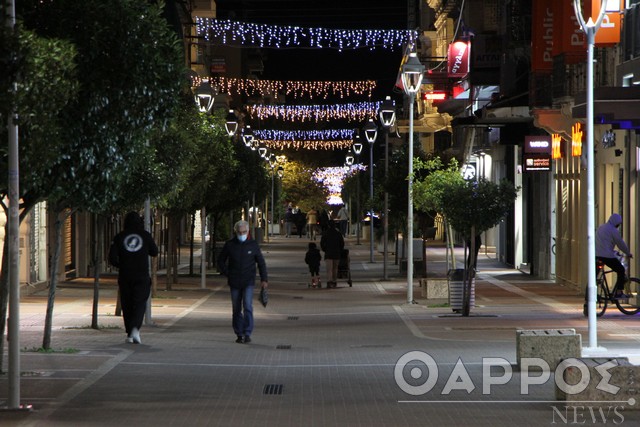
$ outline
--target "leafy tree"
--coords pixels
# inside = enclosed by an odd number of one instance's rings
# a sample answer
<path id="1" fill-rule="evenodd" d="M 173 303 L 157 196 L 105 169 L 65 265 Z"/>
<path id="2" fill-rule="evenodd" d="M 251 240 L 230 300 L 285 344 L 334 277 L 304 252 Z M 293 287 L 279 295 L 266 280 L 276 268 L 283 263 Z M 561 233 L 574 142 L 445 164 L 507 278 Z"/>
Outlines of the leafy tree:
<path id="1" fill-rule="evenodd" d="M 46 184 L 40 197 L 47 197 L 52 207 L 60 214 L 54 227 L 59 233 L 66 214 L 78 208 L 97 213 L 110 211 L 132 180 L 137 158 L 149 153 L 148 147 L 155 142 L 150 139 L 159 128 L 164 128 L 172 117 L 184 77 L 180 44 L 162 16 L 162 8 L 157 4 L 132 0 L 88 0 L 81 2 L 70 0 L 43 1 L 26 0 L 17 4 L 26 27 L 35 30 L 40 36 L 69 40 L 75 45 L 78 53 L 76 60 L 80 89 L 78 96 L 58 113 L 67 144 L 52 163 L 47 165 L 47 174 L 41 178 Z M 59 244 L 56 245 L 52 261 L 50 292 L 45 323 L 44 348 L 49 348 L 52 312 L 55 293 Z M 143 200 L 148 194 L 138 193 Z"/>
<path id="2" fill-rule="evenodd" d="M 329 195 L 328 189 L 321 183 L 313 178 L 314 169 L 298 161 L 288 161 L 284 167 L 284 173 L 282 181 L 283 191 L 282 199 L 289 201 L 298 206 L 304 211 L 308 211 L 312 207 L 316 207 L 324 206 Z"/>

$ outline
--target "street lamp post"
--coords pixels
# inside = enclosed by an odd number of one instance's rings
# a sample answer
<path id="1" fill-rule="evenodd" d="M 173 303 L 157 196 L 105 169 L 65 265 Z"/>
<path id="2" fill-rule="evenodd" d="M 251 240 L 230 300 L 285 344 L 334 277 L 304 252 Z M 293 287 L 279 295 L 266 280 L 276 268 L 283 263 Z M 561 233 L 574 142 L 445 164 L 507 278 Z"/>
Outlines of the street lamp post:
<path id="1" fill-rule="evenodd" d="M 411 52 L 407 61 L 402 67 L 402 81 L 404 90 L 409 99 L 409 127 L 408 150 L 408 201 L 407 224 L 407 235 L 405 240 L 407 241 L 407 303 L 410 304 L 414 303 L 413 296 L 413 197 L 412 193 L 413 181 L 413 129 L 414 123 L 413 116 L 415 97 L 420 88 L 423 76 L 424 67 L 419 61 L 415 52 Z"/>
<path id="2" fill-rule="evenodd" d="M 370 191 L 369 214 L 370 222 L 369 220 L 370 244 L 370 263 L 374 263 L 374 211 L 373 206 L 374 188 L 373 159 L 373 148 L 377 135 L 377 128 L 371 117 L 365 126 L 364 131 L 365 136 L 369 144 L 370 150 L 369 168 L 370 170 Z"/>
<path id="3" fill-rule="evenodd" d="M 360 172 L 358 169 L 356 179 L 356 201 L 357 208 L 356 222 L 357 220 L 356 229 L 356 245 L 360 245 L 360 182 Z M 359 164 L 359 156 L 362 151 L 363 147 L 362 143 L 360 142 L 360 138 L 358 134 L 356 134 L 354 139 L 353 150 L 356 155 L 356 164 L 360 165 Z"/>
<path id="4" fill-rule="evenodd" d="M 384 161 L 385 179 L 388 175 L 389 137 L 389 133 L 395 122 L 396 115 L 394 103 L 388 95 L 383 102 L 379 110 L 379 118 L 382 125 L 385 130 L 385 150 Z M 383 280 L 389 280 L 387 267 L 388 255 L 388 233 L 389 229 L 388 214 L 388 203 L 389 195 L 387 190 L 385 187 L 384 197 L 383 220 Z"/>
<path id="5" fill-rule="evenodd" d="M 266 219 L 268 222 L 267 226 L 269 227 L 267 230 L 267 238 L 273 234 L 273 229 L 274 207 L 274 183 L 275 179 L 276 169 L 277 162 L 274 153 L 269 158 L 269 163 L 271 170 L 271 222 L 269 219 L 268 214 Z"/>
<path id="6" fill-rule="evenodd" d="M 197 88 L 195 92 L 195 102 L 198 107 L 199 111 L 205 113 L 210 111 L 213 105 L 216 92 L 212 87 L 208 79 L 204 79 Z"/>
<path id="7" fill-rule="evenodd" d="M 598 17 L 595 23 L 590 19 L 585 23 L 581 10 L 581 6 L 579 0 L 573 0 L 575 14 L 586 37 L 588 49 L 587 51 L 586 102 L 587 113 L 586 122 L 587 181 L 587 229 L 588 269 L 588 292 L 588 321 L 589 349 L 594 350 L 598 349 L 597 340 L 596 304 L 595 255 L 595 215 L 594 208 L 595 204 L 594 195 L 594 122 L 593 99 L 593 53 L 596 33 L 600 26 L 604 17 L 607 2 L 602 2 Z"/>
<path id="8" fill-rule="evenodd" d="M 234 110 L 229 110 L 229 112 L 226 118 L 225 125 L 225 129 L 228 135 L 228 136 L 233 137 L 236 133 L 238 129 L 238 120 L 236 115 L 235 114 Z"/>

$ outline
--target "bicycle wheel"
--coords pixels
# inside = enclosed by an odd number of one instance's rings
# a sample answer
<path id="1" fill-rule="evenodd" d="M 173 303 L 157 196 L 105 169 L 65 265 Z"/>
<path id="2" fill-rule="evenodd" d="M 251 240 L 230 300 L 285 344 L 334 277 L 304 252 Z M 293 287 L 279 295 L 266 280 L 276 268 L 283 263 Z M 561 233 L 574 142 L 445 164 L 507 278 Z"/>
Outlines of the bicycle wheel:
<path id="1" fill-rule="evenodd" d="M 619 310 L 623 313 L 629 315 L 634 315 L 640 312 L 640 307 L 637 306 L 638 301 L 638 297 L 640 289 L 640 280 L 636 278 L 630 278 L 627 284 L 628 288 L 629 289 L 625 288 L 625 293 L 631 296 L 630 298 L 621 300 L 615 300 L 616 305 Z"/>
<path id="2" fill-rule="evenodd" d="M 601 317 L 605 312 L 607 308 L 608 302 L 608 297 L 607 293 L 603 287 L 607 285 L 601 281 L 597 281 L 596 285 L 597 289 L 596 302 L 596 313 L 597 317 Z M 583 308 L 583 314 L 586 318 L 588 315 L 588 311 L 587 302 L 586 299 Z"/>

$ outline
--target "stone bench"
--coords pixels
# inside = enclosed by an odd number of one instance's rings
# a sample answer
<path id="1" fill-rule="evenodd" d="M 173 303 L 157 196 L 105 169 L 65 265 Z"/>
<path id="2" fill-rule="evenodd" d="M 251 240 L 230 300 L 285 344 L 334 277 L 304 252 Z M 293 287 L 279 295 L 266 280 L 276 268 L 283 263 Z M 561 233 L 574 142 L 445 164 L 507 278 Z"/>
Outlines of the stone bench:
<path id="1" fill-rule="evenodd" d="M 522 358 L 535 358 L 542 359 L 549 364 L 549 369 L 553 372 L 562 359 L 581 357 L 581 335 L 575 333 L 575 329 L 551 329 L 547 330 L 516 330 L 516 352 L 517 364 L 520 368 Z"/>
<path id="2" fill-rule="evenodd" d="M 419 283 L 422 290 L 422 297 L 426 299 L 448 299 L 448 283 L 447 279 L 435 279 L 420 279 Z"/>
<path id="3" fill-rule="evenodd" d="M 562 381 L 555 380 L 556 399 L 571 402 L 587 402 L 611 406 L 624 406 L 624 410 L 640 410 L 640 366 L 629 363 L 628 359 L 623 357 L 588 357 L 566 360 L 562 360 Z M 588 371 L 588 378 L 584 377 Z"/>

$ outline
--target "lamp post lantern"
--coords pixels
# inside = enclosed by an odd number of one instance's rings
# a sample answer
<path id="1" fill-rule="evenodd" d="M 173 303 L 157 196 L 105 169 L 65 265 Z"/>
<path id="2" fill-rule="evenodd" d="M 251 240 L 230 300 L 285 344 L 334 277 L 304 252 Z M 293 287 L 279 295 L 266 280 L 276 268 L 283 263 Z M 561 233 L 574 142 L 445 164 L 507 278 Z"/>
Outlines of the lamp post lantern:
<path id="1" fill-rule="evenodd" d="M 370 222 L 369 220 L 370 244 L 370 263 L 374 263 L 374 211 L 373 206 L 374 188 L 373 159 L 373 148 L 377 135 L 377 128 L 372 118 L 370 118 L 364 128 L 364 133 L 366 138 L 369 143 L 370 153 L 369 165 L 370 175 L 370 180 L 369 185 L 370 191 L 369 214 Z"/>
<path id="2" fill-rule="evenodd" d="M 595 253 L 595 234 L 594 165 L 594 122 L 593 99 L 593 67 L 595 36 L 603 20 L 607 2 L 602 2 L 598 17 L 595 24 L 591 17 L 585 24 L 579 0 L 573 0 L 575 14 L 585 35 L 588 49 L 587 51 L 586 102 L 587 113 L 586 122 L 587 181 L 587 229 L 588 269 L 587 303 L 588 323 L 589 349 L 594 350 L 598 349 L 597 340 L 596 304 Z"/>
<path id="3" fill-rule="evenodd" d="M 357 212 L 356 217 L 357 224 L 356 225 L 356 245 L 360 245 L 360 189 L 360 174 L 358 169 L 356 177 L 356 208 Z M 356 133 L 354 140 L 353 149 L 356 156 L 356 163 L 359 164 L 359 157 L 363 149 L 363 145 L 360 141 L 360 136 Z"/>
<path id="4" fill-rule="evenodd" d="M 198 107 L 199 111 L 205 113 L 210 111 L 213 105 L 216 92 L 212 87 L 208 79 L 203 79 L 203 80 L 198 87 L 195 92 L 195 102 Z"/>
<path id="5" fill-rule="evenodd" d="M 253 134 L 252 130 L 250 125 L 246 125 L 243 131 L 242 138 L 243 142 L 246 146 L 250 148 L 252 145 L 254 137 Z"/>
<path id="6" fill-rule="evenodd" d="M 413 118 L 414 104 L 417 92 L 419 91 L 423 77 L 424 67 L 419 61 L 415 52 L 411 52 L 407 61 L 403 66 L 401 75 L 404 90 L 409 99 L 409 125 L 408 148 L 408 201 L 407 224 L 407 237 L 404 239 L 407 243 L 407 303 L 410 304 L 414 303 L 413 296 L 413 197 L 412 193 L 413 183 L 413 130 L 414 122 Z"/>
<path id="7" fill-rule="evenodd" d="M 395 122 L 396 116 L 394 103 L 388 95 L 381 105 L 378 112 L 380 121 L 385 131 L 385 148 L 384 161 L 385 179 L 388 175 L 388 162 L 389 150 L 388 146 L 389 142 L 389 133 Z M 385 188 L 384 197 L 383 220 L 383 280 L 389 280 L 387 267 L 388 255 L 388 233 L 389 229 L 388 216 L 388 203 L 389 195 Z"/>
<path id="8" fill-rule="evenodd" d="M 226 118 L 225 125 L 225 129 L 228 135 L 228 136 L 233 137 L 236 133 L 238 129 L 238 120 L 236 115 L 235 114 L 234 110 L 230 109 L 228 114 Z"/>

